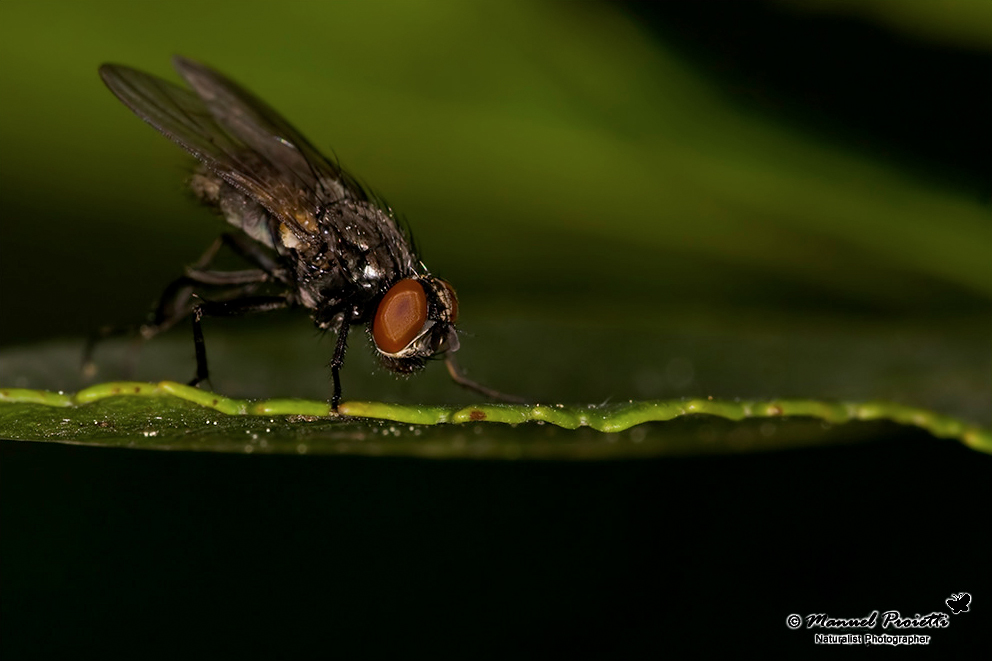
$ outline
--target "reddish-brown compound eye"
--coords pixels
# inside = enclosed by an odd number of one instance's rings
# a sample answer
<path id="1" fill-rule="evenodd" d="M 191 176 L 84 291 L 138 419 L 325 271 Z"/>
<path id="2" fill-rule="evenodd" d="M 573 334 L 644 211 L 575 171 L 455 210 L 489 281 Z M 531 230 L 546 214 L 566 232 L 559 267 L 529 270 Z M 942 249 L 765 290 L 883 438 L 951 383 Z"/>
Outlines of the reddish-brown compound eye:
<path id="1" fill-rule="evenodd" d="M 373 323 L 373 338 L 380 351 L 389 354 L 398 353 L 408 346 L 419 334 L 427 320 L 428 310 L 426 294 L 420 282 L 414 279 L 404 279 L 392 286 L 384 296 L 378 307 Z"/>

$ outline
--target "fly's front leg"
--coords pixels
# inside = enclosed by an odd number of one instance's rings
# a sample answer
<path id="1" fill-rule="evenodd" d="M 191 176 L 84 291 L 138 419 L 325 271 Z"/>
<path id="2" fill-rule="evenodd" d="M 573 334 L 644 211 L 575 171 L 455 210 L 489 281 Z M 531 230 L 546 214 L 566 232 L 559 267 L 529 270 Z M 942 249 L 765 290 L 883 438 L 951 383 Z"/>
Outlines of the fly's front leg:
<path id="1" fill-rule="evenodd" d="M 530 403 L 525 398 L 500 392 L 478 383 L 467 378 L 455 359 L 453 353 L 449 351 L 445 355 L 445 363 L 450 376 L 456 383 L 465 388 L 479 393 L 490 399 L 512 403 L 525 404 Z"/>
<path id="2" fill-rule="evenodd" d="M 331 361 L 330 366 L 332 371 L 333 387 L 333 393 L 331 405 L 332 411 L 336 413 L 341 399 L 342 392 L 340 380 L 340 370 L 344 362 L 347 345 L 347 336 L 350 328 L 349 317 L 347 313 L 343 313 L 341 317 L 341 322 L 337 332 L 337 340 L 334 354 Z"/>
<path id="3" fill-rule="evenodd" d="M 202 317 L 207 316 L 236 316 L 282 309 L 289 307 L 289 302 L 287 298 L 280 296 L 256 296 L 236 299 L 228 301 L 202 301 L 194 306 L 192 310 L 192 319 L 194 343 L 197 367 L 195 376 L 188 384 L 194 386 L 209 379 L 209 372 L 204 337 L 202 329 Z"/>

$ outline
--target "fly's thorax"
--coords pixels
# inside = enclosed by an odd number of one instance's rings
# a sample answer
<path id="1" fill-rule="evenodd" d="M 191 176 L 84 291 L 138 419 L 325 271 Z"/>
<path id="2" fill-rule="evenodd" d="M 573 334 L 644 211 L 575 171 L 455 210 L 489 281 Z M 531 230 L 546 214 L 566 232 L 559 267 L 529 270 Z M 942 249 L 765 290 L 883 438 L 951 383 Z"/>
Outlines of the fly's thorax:
<path id="1" fill-rule="evenodd" d="M 400 230 L 390 212 L 368 201 L 340 200 L 327 203 L 318 213 L 317 222 L 328 253 L 356 286 L 373 291 L 378 295 L 399 279 L 415 276 L 417 263 L 409 242 Z"/>
<path id="2" fill-rule="evenodd" d="M 330 201 L 315 215 L 317 230 L 293 248 L 290 254 L 295 261 L 295 272 L 303 304 L 316 311 L 315 318 L 325 319 L 343 311 L 346 306 L 350 323 L 364 323 L 372 320 L 380 300 L 393 285 L 401 280 L 418 277 L 417 261 L 408 242 L 387 212 L 365 201 Z"/>
<path id="3" fill-rule="evenodd" d="M 446 282 L 428 275 L 418 276 L 402 279 L 392 285 L 380 300 L 370 326 L 373 343 L 384 365 L 390 370 L 401 373 L 410 373 L 422 368 L 427 359 L 437 354 L 458 349 L 458 340 L 454 325 L 457 320 L 457 300 L 453 288 Z"/>
<path id="4" fill-rule="evenodd" d="M 376 287 L 377 281 L 357 281 L 335 254 L 324 251 L 311 254 L 295 252 L 295 270 L 297 295 L 303 306 L 312 310 L 316 323 L 323 328 L 327 327 L 331 320 L 344 313 L 352 324 L 365 323 L 373 317 L 383 285 Z"/>

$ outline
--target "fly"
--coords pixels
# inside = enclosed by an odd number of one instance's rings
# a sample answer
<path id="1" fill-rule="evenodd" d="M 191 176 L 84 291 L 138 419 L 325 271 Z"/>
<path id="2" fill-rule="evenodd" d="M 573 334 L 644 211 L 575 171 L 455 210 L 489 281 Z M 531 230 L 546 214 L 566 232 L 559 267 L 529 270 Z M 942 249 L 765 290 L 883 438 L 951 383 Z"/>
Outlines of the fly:
<path id="1" fill-rule="evenodd" d="M 349 329 L 354 324 L 367 324 L 375 351 L 384 366 L 397 374 L 411 374 L 423 368 L 429 358 L 442 355 L 454 381 L 493 399 L 521 401 L 466 379 L 453 357 L 460 345 L 455 327 L 459 307 L 454 289 L 445 281 L 433 276 L 416 256 L 411 240 L 401 229 L 391 209 L 368 193 L 357 181 L 321 153 L 269 105 L 223 75 L 202 64 L 177 56 L 172 63 L 191 90 L 126 66 L 105 63 L 98 71 L 105 84 L 130 110 L 201 161 L 189 183 L 197 198 L 217 210 L 236 231 L 222 234 L 193 266 L 166 288 L 150 322 L 141 327 L 141 335 L 147 340 L 191 315 L 197 364 L 192 386 L 206 380 L 209 375 L 201 321 L 204 316 L 232 316 L 293 307 L 306 307 L 318 328 L 337 331 L 337 340 L 330 366 L 333 379 L 332 409 L 336 411 L 341 399 L 340 371 L 344 363 Z M 212 270 L 210 264 L 223 245 L 250 263 L 251 269 L 232 271 Z"/>

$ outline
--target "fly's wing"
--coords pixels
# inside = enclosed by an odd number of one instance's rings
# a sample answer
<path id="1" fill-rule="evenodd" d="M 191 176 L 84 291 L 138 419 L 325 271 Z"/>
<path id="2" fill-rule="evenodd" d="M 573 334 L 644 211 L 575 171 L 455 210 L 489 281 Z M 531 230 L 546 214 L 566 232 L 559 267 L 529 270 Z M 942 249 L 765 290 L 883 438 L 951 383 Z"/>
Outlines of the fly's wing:
<path id="1" fill-rule="evenodd" d="M 351 191 L 351 180 L 325 159 L 270 108 L 219 75 L 202 66 L 181 60 L 188 71 L 199 71 L 200 75 L 189 75 L 180 67 L 185 78 L 196 80 L 195 93 L 152 75 L 122 65 L 106 64 L 100 67 L 101 78 L 111 91 L 137 115 L 192 154 L 226 181 L 257 201 L 302 239 L 318 230 L 316 215 L 322 204 L 342 198 L 365 199 L 357 185 Z M 233 100 L 242 99 L 228 110 L 222 110 L 223 99 Z M 315 163 L 309 161 L 304 151 L 314 154 Z M 293 139 L 301 141 L 305 148 L 299 148 Z M 340 182 L 335 190 L 331 182 Z"/>
<path id="2" fill-rule="evenodd" d="M 265 102 L 222 74 L 202 64 L 176 55 L 173 59 L 174 67 L 199 96 L 216 121 L 232 134 L 264 156 L 283 171 L 292 173 L 301 180 L 311 180 L 330 200 L 345 199 L 364 201 L 368 198 L 360 185 L 349 175 L 323 155 L 281 115 Z"/>

